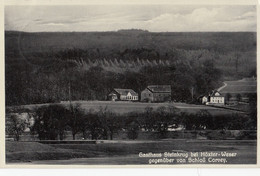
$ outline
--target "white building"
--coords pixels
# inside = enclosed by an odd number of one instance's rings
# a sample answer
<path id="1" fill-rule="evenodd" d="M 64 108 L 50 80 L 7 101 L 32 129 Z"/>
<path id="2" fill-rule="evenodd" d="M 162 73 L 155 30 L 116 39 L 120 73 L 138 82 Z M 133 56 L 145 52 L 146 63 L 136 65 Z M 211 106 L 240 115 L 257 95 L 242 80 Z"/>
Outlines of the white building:
<path id="1" fill-rule="evenodd" d="M 138 101 L 138 94 L 134 91 L 131 89 L 115 89 L 108 95 L 108 99 L 114 101 L 118 100 L 127 101 Z"/>
<path id="2" fill-rule="evenodd" d="M 214 92 L 210 95 L 210 99 L 209 103 L 212 104 L 224 105 L 225 103 L 225 97 L 221 95 L 218 91 L 212 91 Z"/>

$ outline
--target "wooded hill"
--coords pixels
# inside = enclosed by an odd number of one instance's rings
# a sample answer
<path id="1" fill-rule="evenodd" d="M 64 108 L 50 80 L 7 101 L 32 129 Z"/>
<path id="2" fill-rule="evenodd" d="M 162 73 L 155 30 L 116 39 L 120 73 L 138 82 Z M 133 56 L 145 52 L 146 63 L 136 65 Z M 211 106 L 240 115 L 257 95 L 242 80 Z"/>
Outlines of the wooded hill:
<path id="1" fill-rule="evenodd" d="M 68 99 L 68 91 L 71 90 L 71 97 L 75 100 L 81 99 L 88 100 L 104 100 L 108 92 L 114 87 L 127 88 L 131 88 L 139 92 L 145 87 L 150 84 L 171 84 L 173 93 L 172 99 L 179 101 L 191 101 L 190 91 L 193 87 L 195 97 L 219 86 L 223 80 L 234 80 L 255 75 L 256 77 L 256 33 L 248 32 L 217 32 L 175 33 L 171 32 L 159 33 L 155 33 L 139 30 L 122 30 L 117 32 L 61 32 L 31 33 L 11 31 L 5 31 L 5 52 L 6 74 L 6 101 L 8 105 L 34 103 L 53 102 Z"/>

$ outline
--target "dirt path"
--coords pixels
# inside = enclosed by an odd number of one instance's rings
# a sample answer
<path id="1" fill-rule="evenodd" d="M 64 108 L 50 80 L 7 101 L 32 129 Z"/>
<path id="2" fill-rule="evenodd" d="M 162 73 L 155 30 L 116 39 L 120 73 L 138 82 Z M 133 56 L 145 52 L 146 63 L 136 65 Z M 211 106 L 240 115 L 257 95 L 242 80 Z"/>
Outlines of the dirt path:
<path id="1" fill-rule="evenodd" d="M 224 85 L 217 90 L 220 91 L 228 85 L 226 84 L 228 83 L 224 82 L 223 81 Z"/>

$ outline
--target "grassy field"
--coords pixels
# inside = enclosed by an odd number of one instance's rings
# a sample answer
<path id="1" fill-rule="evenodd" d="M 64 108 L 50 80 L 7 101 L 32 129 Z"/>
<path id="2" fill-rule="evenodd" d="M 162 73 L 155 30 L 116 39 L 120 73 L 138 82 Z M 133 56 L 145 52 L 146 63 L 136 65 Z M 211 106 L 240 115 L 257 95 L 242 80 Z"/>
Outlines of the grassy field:
<path id="1" fill-rule="evenodd" d="M 145 153 L 160 153 L 164 154 L 164 152 L 175 153 L 187 153 L 190 158 L 190 152 L 213 152 L 221 154 L 221 152 L 227 152 L 236 153 L 234 157 L 221 157 L 225 159 L 225 163 L 216 162 L 216 163 L 209 162 L 206 156 L 206 163 L 201 163 L 200 161 L 194 162 L 188 162 L 188 156 L 186 159 L 187 163 L 178 163 L 177 160 L 169 164 L 254 164 L 256 163 L 256 140 L 250 140 L 245 141 L 237 140 L 182 140 L 178 139 L 172 140 L 143 141 L 100 141 L 96 144 L 57 144 L 53 145 L 41 144 L 34 142 L 7 142 L 6 145 L 7 153 L 6 158 L 8 164 L 14 163 L 27 164 L 82 164 L 86 165 L 97 164 L 115 165 L 138 164 L 148 164 L 156 158 L 152 157 L 139 157 L 140 152 Z M 211 158 L 221 158 L 218 155 Z M 174 159 L 174 157 L 169 157 L 169 159 Z M 157 163 L 161 165 L 166 163 Z"/>
<path id="2" fill-rule="evenodd" d="M 225 82 L 226 86 L 223 87 L 220 91 L 220 93 L 226 93 L 235 94 L 235 93 L 239 94 L 252 93 L 256 93 L 257 91 L 257 84 L 256 80 L 250 79 L 241 79 L 243 80 L 233 81 L 227 81 Z"/>
<path id="3" fill-rule="evenodd" d="M 218 108 L 214 107 L 211 107 L 203 105 L 198 105 L 182 103 L 148 103 L 119 101 L 115 102 L 107 101 L 74 101 L 71 103 L 75 104 L 79 104 L 85 111 L 89 111 L 91 109 L 95 111 L 99 111 L 100 108 L 106 108 L 116 113 L 120 113 L 120 114 L 132 112 L 144 112 L 146 107 L 151 107 L 155 110 L 159 107 L 163 106 L 167 107 L 172 106 L 178 108 L 181 112 L 194 113 L 198 112 L 200 110 L 205 110 L 209 111 L 212 115 L 227 114 L 235 113 L 239 113 L 239 112 L 231 110 Z M 20 106 L 22 108 L 26 108 L 31 109 L 42 106 L 49 105 L 51 104 L 36 104 L 38 105 L 32 104 L 34 105 L 26 105 Z M 66 105 L 64 106 L 69 106 L 69 102 L 62 102 L 61 104 Z"/>
<path id="4" fill-rule="evenodd" d="M 11 142 L 7 141 L 6 144 L 6 162 L 29 162 L 39 160 L 46 160 L 50 159 L 54 160 L 59 159 L 68 159 L 82 157 L 91 157 L 95 156 L 94 153 L 89 153 L 83 152 L 85 153 L 55 147 L 49 146 L 51 145 L 42 144 L 34 142 Z"/>

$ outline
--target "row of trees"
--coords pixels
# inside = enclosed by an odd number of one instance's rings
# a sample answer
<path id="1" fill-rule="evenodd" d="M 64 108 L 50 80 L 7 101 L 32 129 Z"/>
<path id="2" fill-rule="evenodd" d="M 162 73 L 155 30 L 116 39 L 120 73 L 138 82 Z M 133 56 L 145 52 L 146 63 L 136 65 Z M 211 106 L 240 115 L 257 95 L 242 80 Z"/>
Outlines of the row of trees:
<path id="1" fill-rule="evenodd" d="M 80 133 L 82 134 L 83 138 L 87 138 L 90 136 L 91 139 L 96 139 L 103 138 L 107 140 L 108 136 L 113 140 L 113 135 L 118 129 L 121 125 L 119 120 L 120 120 L 119 116 L 107 110 L 102 108 L 98 112 L 94 112 L 93 109 L 86 113 L 77 105 L 71 105 L 69 109 L 61 105 L 52 105 L 50 106 L 42 107 L 36 110 L 34 117 L 34 123 L 31 129 L 32 134 L 38 134 L 39 140 L 47 140 L 45 139 L 55 140 L 56 139 L 63 140 L 65 136 L 65 131 L 71 131 L 72 136 L 74 141 L 76 139 L 76 135 Z"/>
<path id="2" fill-rule="evenodd" d="M 17 115 L 11 114 L 7 117 L 6 130 L 7 134 L 14 136 L 17 141 L 23 132 L 26 127 L 29 127 L 32 134 L 37 135 L 40 140 L 64 140 L 66 132 L 70 131 L 75 141 L 77 135 L 81 135 L 85 139 L 113 139 L 114 135 L 123 131 L 126 131 L 129 139 L 137 139 L 139 131 L 149 131 L 158 133 L 162 138 L 170 128 L 180 128 L 188 130 L 256 130 L 256 113 L 254 108 L 249 115 L 234 114 L 218 115 L 211 115 L 207 110 L 201 110 L 194 114 L 190 114 L 183 112 L 179 112 L 179 110 L 172 106 L 166 107 L 163 106 L 156 109 L 156 110 L 150 107 L 147 107 L 144 112 L 135 112 L 124 114 L 116 114 L 102 107 L 97 112 L 92 110 L 85 112 L 81 109 L 79 105 L 72 105 L 68 108 L 61 105 L 51 105 L 40 107 L 32 112 L 28 112 L 33 120 L 31 124 L 29 119 L 20 119 Z"/>

